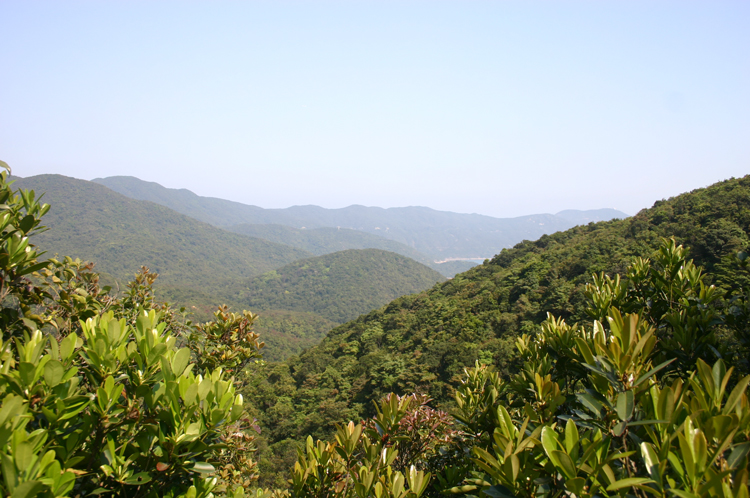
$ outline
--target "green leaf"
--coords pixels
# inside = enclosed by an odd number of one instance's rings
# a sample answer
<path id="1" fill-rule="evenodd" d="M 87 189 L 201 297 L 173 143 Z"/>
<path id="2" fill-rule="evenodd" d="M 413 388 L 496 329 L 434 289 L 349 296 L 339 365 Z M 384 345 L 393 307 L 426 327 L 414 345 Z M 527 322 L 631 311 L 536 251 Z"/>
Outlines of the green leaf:
<path id="1" fill-rule="evenodd" d="M 214 466 L 206 462 L 196 462 L 194 466 L 193 466 L 191 470 L 201 473 L 211 473 L 215 472 L 215 470 Z"/>
<path id="2" fill-rule="evenodd" d="M 482 490 L 482 493 L 493 498 L 515 498 L 515 496 L 509 489 L 504 486 L 500 485 L 496 485 L 489 488 Z"/>
<path id="3" fill-rule="evenodd" d="M 697 495 L 687 491 L 674 489 L 669 489 L 669 492 L 681 498 L 702 498 Z"/>
<path id="4" fill-rule="evenodd" d="M 628 422 L 627 425 L 628 427 L 635 426 L 649 425 L 656 424 L 660 424 L 669 423 L 669 421 L 667 420 L 657 420 L 649 419 L 647 420 L 641 420 Z"/>
<path id="5" fill-rule="evenodd" d="M 34 456 L 34 452 L 32 443 L 28 441 L 24 441 L 17 445 L 15 449 L 13 457 L 16 465 L 19 470 L 24 470 L 28 469 L 31 465 L 32 460 Z"/>
<path id="6" fill-rule="evenodd" d="M 182 348 L 177 352 L 172 360 L 171 365 L 174 375 L 178 377 L 182 375 L 183 372 L 187 366 L 190 359 L 191 352 L 189 348 Z"/>
<path id="7" fill-rule="evenodd" d="M 620 437 L 624 432 L 627 427 L 627 422 L 623 421 L 622 421 L 615 425 L 614 429 L 613 427 L 613 432 L 616 437 Z"/>
<path id="8" fill-rule="evenodd" d="M 201 381 L 198 389 L 197 394 L 200 399 L 204 401 L 213 388 L 213 383 L 210 379 L 206 378 Z"/>
<path id="9" fill-rule="evenodd" d="M 29 498 L 36 497 L 45 487 L 42 482 L 37 480 L 27 481 L 18 485 L 10 496 L 10 498 Z"/>
<path id="10" fill-rule="evenodd" d="M 739 401 L 747 386 L 750 381 L 750 376 L 747 376 L 740 380 L 731 393 L 727 400 L 722 412 L 725 415 L 729 415 L 731 411 L 733 411 L 736 405 Z"/>
<path id="11" fill-rule="evenodd" d="M 17 276 L 21 276 L 36 272 L 50 265 L 49 261 L 43 261 L 45 262 L 38 263 L 25 268 L 16 273 Z"/>
<path id="12" fill-rule="evenodd" d="M 579 435 L 576 425 L 572 419 L 568 419 L 565 429 L 565 446 L 566 450 L 569 455 L 577 454 L 578 447 Z"/>
<path id="13" fill-rule="evenodd" d="M 548 426 L 546 426 L 542 429 L 541 438 L 542 446 L 549 457 L 552 459 L 551 453 L 559 448 L 559 444 L 555 430 Z M 559 463 L 553 460 L 553 464 L 559 467 Z"/>
<path id="14" fill-rule="evenodd" d="M 71 334 L 61 341 L 60 346 L 60 356 L 62 360 L 66 360 L 70 358 L 74 352 L 76 344 L 77 336 L 76 334 Z"/>
<path id="15" fill-rule="evenodd" d="M 736 468 L 740 464 L 742 460 L 750 451 L 750 443 L 744 443 L 735 446 L 727 459 L 727 465 L 731 468 Z"/>
<path id="16" fill-rule="evenodd" d="M 654 483 L 651 479 L 645 478 L 627 478 L 616 481 L 606 488 L 607 491 L 616 491 L 624 488 Z"/>
<path id="17" fill-rule="evenodd" d="M 556 466 L 562 471 L 566 478 L 571 479 L 575 478 L 577 475 L 577 470 L 574 463 L 568 454 L 561 451 L 555 451 L 551 452 L 554 456 L 558 463 Z M 550 459 L 554 461 L 551 454 Z"/>
<path id="18" fill-rule="evenodd" d="M 587 408 L 594 413 L 599 414 L 605 406 L 595 395 L 590 392 L 585 392 L 583 393 L 579 393 L 576 395 L 579 401 L 583 405 Z"/>
<path id="19" fill-rule="evenodd" d="M 634 384 L 633 387 L 637 387 L 638 386 L 652 376 L 667 366 L 671 363 L 677 359 L 673 357 L 673 359 L 666 361 L 655 367 L 639 377 Z"/>
<path id="20" fill-rule="evenodd" d="M 576 478 L 566 480 L 565 485 L 566 489 L 574 493 L 577 497 L 582 495 L 586 480 L 580 476 Z"/>
<path id="21" fill-rule="evenodd" d="M 659 466 L 660 462 L 659 457 L 654 448 L 653 444 L 645 442 L 640 443 L 641 452 L 647 471 L 652 479 L 653 479 L 661 490 L 662 487 L 661 476 Z"/>
<path id="22" fill-rule="evenodd" d="M 60 361 L 54 359 L 47 362 L 44 367 L 44 378 L 46 383 L 51 387 L 58 385 L 61 381 L 65 373 L 65 369 L 63 365 Z"/>
<path id="23" fill-rule="evenodd" d="M 197 398 L 199 390 L 199 387 L 197 383 L 192 383 L 187 389 L 183 397 L 183 401 L 188 405 L 192 405 L 197 403 Z"/>
<path id="24" fill-rule="evenodd" d="M 145 472 L 141 472 L 134 475 L 124 480 L 124 483 L 128 485 L 141 485 L 147 483 L 151 481 L 151 477 L 149 473 Z"/>
<path id="25" fill-rule="evenodd" d="M 633 415 L 634 407 L 634 394 L 632 390 L 628 390 L 619 394 L 617 399 L 616 408 L 617 413 L 621 420 L 626 421 L 631 419 Z"/>
<path id="26" fill-rule="evenodd" d="M 20 377 L 22 381 L 26 387 L 30 387 L 34 383 L 34 379 L 36 371 L 36 366 L 34 363 L 26 362 L 20 362 L 18 365 L 18 372 Z"/>

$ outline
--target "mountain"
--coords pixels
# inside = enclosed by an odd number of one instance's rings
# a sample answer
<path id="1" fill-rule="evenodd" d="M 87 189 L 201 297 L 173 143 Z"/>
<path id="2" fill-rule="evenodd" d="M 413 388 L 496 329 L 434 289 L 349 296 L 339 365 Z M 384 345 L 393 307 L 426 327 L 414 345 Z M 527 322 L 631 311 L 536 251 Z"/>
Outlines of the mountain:
<path id="1" fill-rule="evenodd" d="M 373 414 L 373 402 L 392 391 L 401 394 L 418 391 L 429 395 L 439 407 L 449 408 L 454 390 L 465 368 L 478 360 L 492 364 L 505 376 L 520 369 L 513 344 L 521 333 L 533 333 L 549 312 L 572 323 L 590 320 L 583 311 L 584 287 L 594 273 L 622 274 L 635 257 L 650 257 L 665 237 L 672 237 L 689 248 L 692 259 L 714 274 L 716 286 L 736 278 L 727 258 L 750 247 L 750 176 L 731 180 L 662 201 L 628 219 L 588 224 L 519 244 L 472 269 L 426 291 L 404 297 L 332 330 L 320 344 L 285 362 L 265 367 L 268 380 L 246 394 L 257 408 L 269 449 L 268 462 L 281 461 L 290 441 L 309 434 L 319 437 L 329 437 L 336 424 Z"/>
<path id="2" fill-rule="evenodd" d="M 16 178 L 14 188 L 34 189 L 52 208 L 43 220 L 49 230 L 36 236 L 36 243 L 53 254 L 68 255 L 95 262 L 97 270 L 119 284 L 128 281 L 143 264 L 160 275 L 156 285 L 158 297 L 189 308 L 197 320 L 207 320 L 218 305 L 226 303 L 236 310 L 245 309 L 262 312 L 256 326 L 266 344 L 265 357 L 270 360 L 281 360 L 315 344 L 333 327 L 378 307 L 402 295 L 422 290 L 446 279 L 436 272 L 409 258 L 378 249 L 344 251 L 315 258 L 309 252 L 254 237 L 229 232 L 185 216 L 165 207 L 146 201 L 137 201 L 118 194 L 99 184 L 57 175 L 42 175 L 28 178 Z M 398 244 L 382 238 L 387 245 Z M 299 264 L 287 264 L 299 260 Z"/>
<path id="3" fill-rule="evenodd" d="M 95 262 L 97 270 L 119 281 L 128 281 L 143 264 L 160 274 L 157 284 L 161 296 L 184 303 L 196 303 L 207 308 L 216 307 L 229 297 L 228 288 L 239 287 L 251 277 L 285 265 L 295 260 L 312 256 L 307 251 L 222 230 L 206 223 L 200 222 L 157 204 L 130 199 L 99 184 L 57 175 L 41 175 L 27 178 L 16 178 L 14 188 L 32 189 L 43 196 L 43 201 L 53 206 L 43 220 L 49 230 L 37 236 L 36 243 L 47 249 L 50 256 L 57 253 Z"/>
<path id="4" fill-rule="evenodd" d="M 450 261 L 443 263 L 436 263 L 424 254 L 404 244 L 375 235 L 360 231 L 350 229 L 329 227 L 308 229 L 299 229 L 284 225 L 270 224 L 241 224 L 226 227 L 227 230 L 299 248 L 316 255 L 322 255 L 349 249 L 380 249 L 403 255 L 421 263 L 439 272 L 446 277 L 452 277 L 456 274 L 467 270 L 477 263 L 467 261 Z"/>
<path id="5" fill-rule="evenodd" d="M 390 252 L 377 249 L 352 249 L 307 259 L 300 260 L 251 279 L 236 298 L 239 302 L 246 303 L 248 307 L 261 313 L 265 310 L 283 310 L 312 312 L 337 323 L 344 323 L 385 304 L 400 296 L 421 291 L 445 280 L 443 276 L 431 269 L 409 258 Z"/>
<path id="6" fill-rule="evenodd" d="M 439 211 L 424 207 L 380 208 L 355 205 L 339 209 L 327 209 L 316 206 L 295 206 L 283 209 L 266 209 L 214 198 L 201 197 L 184 189 L 169 189 L 152 182 L 145 182 L 136 178 L 119 176 L 92 180 L 130 197 L 160 203 L 194 218 L 220 226 L 244 224 L 274 224 L 306 229 L 330 227 L 358 230 L 399 242 L 425 254 L 434 261 L 452 258 L 487 258 L 525 239 L 533 240 L 543 235 L 566 229 L 578 223 L 553 214 L 539 214 L 514 218 L 497 218 L 475 214 L 463 214 Z M 577 217 L 598 220 L 597 214 L 584 212 Z M 616 212 L 615 217 L 622 217 L 623 213 Z"/>
<path id="7" fill-rule="evenodd" d="M 245 223 L 252 219 L 262 219 L 266 210 L 262 208 L 222 199 L 199 196 L 186 189 L 172 189 L 166 188 L 154 182 L 147 182 L 131 176 L 115 176 L 104 178 L 96 178 L 91 181 L 105 186 L 112 190 L 132 199 L 150 201 L 167 207 L 192 218 L 217 226 L 228 226 Z M 264 222 L 259 223 L 273 223 L 272 221 Z"/>

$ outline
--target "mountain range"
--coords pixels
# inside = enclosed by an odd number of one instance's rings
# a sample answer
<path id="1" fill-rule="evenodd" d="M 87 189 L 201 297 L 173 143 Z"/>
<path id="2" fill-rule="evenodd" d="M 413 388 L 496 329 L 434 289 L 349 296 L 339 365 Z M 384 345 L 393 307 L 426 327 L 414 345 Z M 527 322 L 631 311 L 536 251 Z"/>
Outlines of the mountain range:
<path id="1" fill-rule="evenodd" d="M 627 217 L 625 213 L 611 209 L 584 211 L 567 210 L 556 214 L 538 214 L 512 218 L 497 218 L 476 214 L 465 214 L 440 211 L 425 207 L 380 208 L 355 205 L 338 209 L 328 209 L 317 206 L 294 206 L 283 209 L 267 209 L 225 200 L 199 196 L 186 189 L 170 189 L 153 182 L 146 182 L 133 177 L 117 176 L 92 180 L 133 199 L 147 200 L 163 205 L 199 220 L 223 227 L 238 225 L 281 225 L 302 230 L 325 228 L 349 229 L 376 235 L 405 245 L 420 252 L 435 261 L 457 258 L 487 259 L 524 239 L 533 240 L 543 235 L 570 228 L 578 224 Z M 296 235 L 290 233 L 286 239 L 277 234 L 277 241 L 289 244 Z"/>
<path id="2" fill-rule="evenodd" d="M 339 210 L 328 210 L 313 206 L 300 206 L 282 210 L 269 210 L 218 199 L 200 197 L 187 190 L 169 189 L 130 177 L 116 177 L 89 182 L 59 175 L 43 175 L 15 179 L 15 187 L 36 190 L 52 208 L 44 221 L 49 230 L 39 235 L 37 241 L 50 254 L 70 255 L 95 262 L 105 281 L 121 287 L 143 265 L 160 274 L 157 284 L 159 297 L 188 309 L 196 320 L 208 320 L 217 305 L 228 304 L 231 308 L 263 311 L 257 326 L 268 345 L 266 357 L 276 361 L 315 344 L 334 327 L 407 294 L 418 292 L 475 265 L 477 261 L 452 260 L 445 254 L 462 254 L 459 242 L 449 249 L 439 241 L 456 240 L 474 228 L 491 238 L 493 226 L 536 226 L 530 220 L 553 219 L 557 225 L 623 214 L 610 210 L 564 212 L 562 216 L 542 215 L 505 220 L 484 216 L 449 213 L 423 208 L 382 209 L 353 206 Z M 360 228 L 389 222 L 395 230 L 371 230 L 377 233 L 337 226 L 319 226 L 343 221 Z M 411 246 L 385 235 L 396 232 L 413 234 Z M 464 247 L 474 244 L 481 238 L 466 238 Z M 438 254 L 449 261 L 440 263 L 434 261 Z M 273 221 L 279 223 L 251 223 L 247 221 Z M 121 194 L 108 187 L 121 189 Z"/>

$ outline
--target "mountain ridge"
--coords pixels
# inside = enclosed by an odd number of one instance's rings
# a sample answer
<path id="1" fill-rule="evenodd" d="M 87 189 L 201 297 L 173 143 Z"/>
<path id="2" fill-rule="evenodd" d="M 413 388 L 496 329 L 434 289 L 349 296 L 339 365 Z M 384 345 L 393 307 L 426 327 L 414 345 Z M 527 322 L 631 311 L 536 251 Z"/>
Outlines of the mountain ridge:
<path id="1" fill-rule="evenodd" d="M 423 253 L 435 261 L 453 257 L 468 257 L 489 258 L 506 248 L 526 239 L 534 240 L 542 235 L 570 228 L 575 224 L 564 218 L 551 214 L 536 214 L 512 218 L 499 218 L 478 214 L 453 213 L 420 206 L 385 208 L 354 205 L 343 208 L 329 209 L 311 205 L 290 207 L 282 209 L 268 209 L 215 198 L 204 198 L 185 189 L 168 189 L 154 182 L 145 182 L 134 177 L 118 176 L 91 180 L 121 193 L 161 203 L 195 218 L 222 226 L 245 224 L 277 224 L 306 229 L 328 227 L 339 227 L 362 231 L 396 241 Z M 586 217 L 596 218 L 595 212 L 600 210 L 593 210 Z M 619 217 L 628 216 L 624 213 L 617 212 Z"/>

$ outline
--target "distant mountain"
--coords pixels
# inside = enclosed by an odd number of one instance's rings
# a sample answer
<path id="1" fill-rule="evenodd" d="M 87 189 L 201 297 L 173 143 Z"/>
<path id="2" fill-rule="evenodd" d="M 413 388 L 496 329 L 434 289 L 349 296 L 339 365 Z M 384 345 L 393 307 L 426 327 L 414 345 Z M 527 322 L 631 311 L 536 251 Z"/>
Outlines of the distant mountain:
<path id="1" fill-rule="evenodd" d="M 284 225 L 268 224 L 241 224 L 227 227 L 227 230 L 295 247 L 317 255 L 322 255 L 349 249 L 360 249 L 373 248 L 397 253 L 419 262 L 437 271 L 446 277 L 452 277 L 456 274 L 467 270 L 476 264 L 468 261 L 451 261 L 441 264 L 435 262 L 423 253 L 401 243 L 368 233 L 351 229 L 330 227 L 307 229 L 299 229 Z"/>
<path id="2" fill-rule="evenodd" d="M 114 176 L 105 178 L 97 178 L 90 181 L 103 185 L 112 190 L 132 199 L 150 201 L 167 207 L 192 218 L 217 226 L 227 226 L 245 223 L 275 223 L 273 221 L 249 221 L 263 219 L 266 210 L 259 207 L 221 199 L 208 197 L 201 197 L 186 189 L 174 189 L 166 188 L 157 183 L 144 181 L 130 176 Z"/>
<path id="3" fill-rule="evenodd" d="M 442 275 L 420 263 L 395 253 L 376 249 L 352 249 L 293 262 L 281 268 L 265 273 L 250 280 L 242 290 L 236 300 L 261 313 L 265 310 L 283 310 L 312 312 L 334 322 L 343 323 L 379 307 L 401 296 L 421 291 L 446 280 Z"/>
<path id="4" fill-rule="evenodd" d="M 214 198 L 201 197 L 187 190 L 168 189 L 152 182 L 147 182 L 131 177 L 118 176 L 93 180 L 129 197 L 152 201 L 169 207 L 189 216 L 220 226 L 244 224 L 272 224 L 309 229 L 328 227 L 352 229 L 376 235 L 399 242 L 427 255 L 435 261 L 450 258 L 490 258 L 502 250 L 526 239 L 532 240 L 544 235 L 567 229 L 579 223 L 556 215 L 541 214 L 512 218 L 496 218 L 475 214 L 463 214 L 439 211 L 424 207 L 382 208 L 355 205 L 339 209 L 327 209 L 316 206 L 295 206 L 284 209 L 267 209 Z"/>
<path id="5" fill-rule="evenodd" d="M 47 250 L 49 257 L 57 253 L 96 262 L 96 269 L 120 281 L 128 281 L 143 264 L 160 274 L 157 284 L 169 300 L 215 307 L 229 297 L 228 289 L 246 282 L 248 278 L 285 265 L 295 260 L 312 256 L 309 252 L 283 245 L 222 230 L 206 223 L 200 222 L 157 204 L 130 199 L 99 184 L 58 175 L 41 175 L 27 178 L 17 178 L 13 188 L 31 189 L 44 194 L 43 201 L 53 206 L 43 220 L 49 230 L 37 236 L 35 242 Z"/>
<path id="6" fill-rule="evenodd" d="M 607 221 L 615 219 L 624 219 L 630 217 L 627 214 L 618 210 L 607 208 L 603 209 L 589 210 L 582 211 L 580 210 L 566 210 L 556 213 L 556 216 L 564 219 L 576 225 L 580 225 L 587 224 L 592 222 Z"/>

